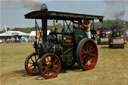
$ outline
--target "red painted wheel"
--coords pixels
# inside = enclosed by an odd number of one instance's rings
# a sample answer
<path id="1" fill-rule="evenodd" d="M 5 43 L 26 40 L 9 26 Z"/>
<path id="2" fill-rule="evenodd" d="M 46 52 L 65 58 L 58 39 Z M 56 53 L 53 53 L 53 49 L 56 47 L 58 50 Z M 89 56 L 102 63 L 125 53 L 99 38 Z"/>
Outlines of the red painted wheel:
<path id="1" fill-rule="evenodd" d="M 39 63 L 39 69 L 41 76 L 42 76 L 47 79 L 53 78 L 57 76 L 60 71 L 61 67 L 61 63 L 60 60 L 57 55 L 50 53 L 48 53 L 43 56 L 42 57 Z"/>
<path id="2" fill-rule="evenodd" d="M 36 53 L 33 53 L 31 54 L 26 58 L 25 63 L 25 69 L 28 74 L 32 76 L 35 75 L 39 74 L 38 65 L 38 63 L 39 59 Z"/>
<path id="3" fill-rule="evenodd" d="M 97 46 L 93 40 L 92 39 L 88 39 L 84 38 L 85 39 L 82 39 L 78 45 L 77 50 L 77 54 L 76 52 L 77 58 L 77 62 L 82 69 L 85 70 L 89 70 L 94 68 L 97 62 L 98 58 L 98 51 Z"/>

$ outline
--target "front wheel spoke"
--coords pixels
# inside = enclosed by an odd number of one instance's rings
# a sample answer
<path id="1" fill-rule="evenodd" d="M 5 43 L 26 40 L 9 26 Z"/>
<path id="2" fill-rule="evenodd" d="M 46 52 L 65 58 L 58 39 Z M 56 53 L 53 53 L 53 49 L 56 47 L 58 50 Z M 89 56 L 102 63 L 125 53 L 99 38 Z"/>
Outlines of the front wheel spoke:
<path id="1" fill-rule="evenodd" d="M 57 61 L 57 59 L 55 59 L 53 63 L 53 66 Z"/>
<path id="2" fill-rule="evenodd" d="M 53 68 L 52 70 L 55 74 L 56 72 L 56 68 Z"/>
<path id="3" fill-rule="evenodd" d="M 52 75 L 54 74 L 50 69 L 49 73 Z"/>
<path id="4" fill-rule="evenodd" d="M 37 62 L 39 59 L 39 58 L 35 61 Z"/>
<path id="5" fill-rule="evenodd" d="M 32 70 L 33 73 L 35 69 L 35 66 Z"/>
<path id="6" fill-rule="evenodd" d="M 43 63 L 47 65 L 47 64 L 44 60 Z"/>
<path id="7" fill-rule="evenodd" d="M 58 64 L 56 64 L 55 66 L 54 64 L 53 70 L 56 72 L 57 67 L 58 69 Z"/>
<path id="8" fill-rule="evenodd" d="M 35 62 L 36 60 L 36 54 L 35 56 Z"/>
<path id="9" fill-rule="evenodd" d="M 46 73 L 47 71 L 47 69 L 43 69 L 45 70 L 42 72 Z"/>
<path id="10" fill-rule="evenodd" d="M 33 57 L 30 58 L 33 63 L 35 61 L 31 58 Z"/>
<path id="11" fill-rule="evenodd" d="M 30 69 L 33 65 L 30 65 L 32 66 L 29 66 Z"/>
<path id="12" fill-rule="evenodd" d="M 28 62 L 28 64 L 34 64 L 32 62 Z"/>
<path id="13" fill-rule="evenodd" d="M 36 65 L 35 67 L 35 72 L 37 72 Z"/>
<path id="14" fill-rule="evenodd" d="M 34 71 L 32 71 L 36 73 L 36 66 L 34 66 Z"/>

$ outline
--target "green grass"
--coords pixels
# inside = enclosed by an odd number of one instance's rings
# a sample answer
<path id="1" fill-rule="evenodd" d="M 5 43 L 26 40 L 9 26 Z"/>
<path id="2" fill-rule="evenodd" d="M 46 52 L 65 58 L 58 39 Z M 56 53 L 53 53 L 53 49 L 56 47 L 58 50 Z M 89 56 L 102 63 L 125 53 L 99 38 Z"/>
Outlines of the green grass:
<path id="1" fill-rule="evenodd" d="M 24 67 L 24 62 L 27 56 L 34 51 L 32 44 L 28 43 L 21 44 L 15 43 L 8 43 L 4 44 L 0 44 L 0 62 L 1 66 L 0 69 L 1 73 L 1 77 L 0 80 L 2 85 L 127 85 L 128 83 L 128 44 L 125 45 L 125 49 L 109 49 L 107 45 L 100 45 L 98 46 L 99 54 L 98 61 L 96 67 L 92 70 L 86 71 L 82 71 L 82 70 L 75 67 L 69 70 L 64 70 L 63 68 L 61 72 L 56 78 L 45 80 L 47 79 L 43 79 L 40 75 L 36 76 L 30 76 L 25 72 Z"/>

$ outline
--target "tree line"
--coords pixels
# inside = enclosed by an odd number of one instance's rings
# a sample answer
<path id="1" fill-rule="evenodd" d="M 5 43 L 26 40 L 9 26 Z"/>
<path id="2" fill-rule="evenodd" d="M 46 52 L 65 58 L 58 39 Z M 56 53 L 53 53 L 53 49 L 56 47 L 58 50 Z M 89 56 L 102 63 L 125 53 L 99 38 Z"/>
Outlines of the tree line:
<path id="1" fill-rule="evenodd" d="M 111 27 L 117 24 L 122 25 L 124 29 L 125 28 L 127 31 L 128 29 L 128 21 L 114 20 L 104 20 L 103 24 L 99 23 L 100 22 L 95 22 L 95 28 L 96 30 L 103 27 L 109 30 L 111 30 Z M 18 31 L 25 32 L 26 33 L 30 33 L 31 31 L 35 31 L 35 27 L 31 27 L 21 28 L 14 27 L 16 28 L 11 29 L 8 27 L 7 26 L 7 30 Z M 58 28 L 62 28 L 64 26 L 60 23 L 56 24 Z M 52 27 L 54 26 L 50 25 L 48 27 L 49 30 L 53 28 Z M 0 30 L 0 34 L 1 33 L 5 32 L 5 30 L 4 28 L 1 32 Z M 60 30 L 62 29 L 57 29 Z"/>

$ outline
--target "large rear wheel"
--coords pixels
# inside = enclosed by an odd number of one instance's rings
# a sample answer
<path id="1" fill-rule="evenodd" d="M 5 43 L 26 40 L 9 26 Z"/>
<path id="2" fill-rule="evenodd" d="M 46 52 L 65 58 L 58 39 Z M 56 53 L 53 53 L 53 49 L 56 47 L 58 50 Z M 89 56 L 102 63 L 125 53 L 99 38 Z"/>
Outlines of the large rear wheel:
<path id="1" fill-rule="evenodd" d="M 47 79 L 53 78 L 57 76 L 60 71 L 61 67 L 61 63 L 60 60 L 57 55 L 50 53 L 46 53 L 48 54 L 43 55 L 39 63 L 39 69 L 41 76 L 42 76 Z"/>
<path id="2" fill-rule="evenodd" d="M 26 58 L 25 63 L 25 69 L 28 74 L 32 76 L 35 75 L 39 74 L 38 65 L 39 58 L 38 57 L 36 53 L 32 53 Z"/>
<path id="3" fill-rule="evenodd" d="M 76 54 L 77 56 L 76 55 L 77 59 L 77 62 L 80 67 L 84 70 L 89 70 L 94 68 L 97 62 L 98 58 L 98 51 L 97 46 L 93 40 L 91 39 L 89 39 L 85 38 L 81 40 L 78 45 Z"/>

